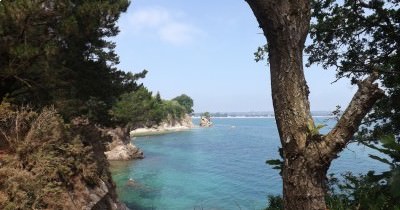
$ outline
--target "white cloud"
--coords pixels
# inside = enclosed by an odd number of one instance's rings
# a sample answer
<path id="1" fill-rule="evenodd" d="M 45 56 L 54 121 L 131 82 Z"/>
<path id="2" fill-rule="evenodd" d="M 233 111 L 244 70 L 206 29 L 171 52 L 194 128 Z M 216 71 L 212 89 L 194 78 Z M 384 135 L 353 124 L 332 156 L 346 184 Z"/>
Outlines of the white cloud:
<path id="1" fill-rule="evenodd" d="M 166 23 L 171 19 L 170 15 L 168 11 L 162 8 L 149 8 L 136 11 L 130 16 L 130 22 L 132 25 L 134 29 L 138 30 L 148 28 L 153 28 L 158 27 L 165 24 Z"/>
<path id="2" fill-rule="evenodd" d="M 199 36 L 203 34 L 201 30 L 195 26 L 182 19 L 185 15 L 177 15 L 177 13 L 173 13 L 164 8 L 158 7 L 153 7 L 134 11 L 129 18 L 130 27 L 133 32 L 137 34 L 144 35 L 147 33 L 153 33 L 157 34 L 158 38 L 163 41 L 171 44 L 178 45 L 182 45 L 187 44 L 192 42 Z"/>
<path id="3" fill-rule="evenodd" d="M 196 36 L 201 34 L 201 31 L 199 30 L 195 27 L 188 24 L 175 22 L 172 22 L 160 28 L 159 33 L 161 39 L 168 42 L 175 44 L 181 44 L 190 43 L 194 40 Z"/>

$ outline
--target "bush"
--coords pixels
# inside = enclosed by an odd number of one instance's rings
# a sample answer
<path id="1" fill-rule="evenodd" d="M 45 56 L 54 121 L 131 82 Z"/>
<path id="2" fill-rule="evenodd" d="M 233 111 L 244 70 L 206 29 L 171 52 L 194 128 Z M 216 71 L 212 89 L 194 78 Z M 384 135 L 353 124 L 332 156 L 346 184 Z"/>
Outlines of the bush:
<path id="1" fill-rule="evenodd" d="M 151 126 L 160 123 L 165 116 L 163 114 L 162 105 L 151 95 L 153 94 L 143 87 L 136 91 L 129 93 L 123 94 L 120 99 L 113 107 L 111 112 L 113 119 L 121 124 L 125 125 L 127 124 L 134 128 L 138 127 L 147 126 Z"/>
<path id="2" fill-rule="evenodd" d="M 194 113 L 193 112 L 193 102 L 192 98 L 191 98 L 185 94 L 183 94 L 171 100 L 177 101 L 177 102 L 182 106 L 185 108 L 185 112 L 188 114 Z"/>
<path id="3" fill-rule="evenodd" d="M 264 210 L 283 210 L 283 200 L 281 196 L 279 196 L 269 195 L 268 198 L 268 205 L 266 209 Z"/>
<path id="4" fill-rule="evenodd" d="M 186 112 L 186 109 L 176 101 L 174 100 L 172 100 L 170 101 L 167 100 L 163 102 L 163 106 L 165 111 L 165 115 L 170 119 L 167 120 L 174 121 L 181 119 L 185 114 Z"/>
<path id="5" fill-rule="evenodd" d="M 142 87 L 136 91 L 129 93 L 123 94 L 113 107 L 111 111 L 112 117 L 113 115 L 113 120 L 123 125 L 127 125 L 132 128 L 145 127 L 150 127 L 158 125 L 163 121 L 179 121 L 187 113 L 187 109 L 183 106 L 176 100 L 161 100 L 160 94 L 156 94 L 156 96 L 152 96 L 152 92 L 148 91 L 146 88 Z"/>
<path id="6" fill-rule="evenodd" d="M 32 111 L 28 108 L 21 108 L 18 110 L 13 110 L 11 104 L 7 103 L 2 103 L 0 106 L 0 150 L 1 148 L 12 151 L 11 152 L 16 150 L 15 146 L 22 140 L 21 138 L 26 135 L 26 134 L 30 128 L 30 125 L 34 120 L 37 116 L 37 113 Z"/>
<path id="7" fill-rule="evenodd" d="M 28 109 L 12 110 L 8 104 L 0 105 L 2 140 L 7 139 L 7 153 L 2 159 L 0 171 L 0 209 L 68 209 L 69 203 L 73 209 L 71 194 L 79 194 L 79 188 L 98 186 L 99 181 L 102 180 L 106 183 L 111 183 L 111 195 L 113 187 L 110 174 L 108 170 L 108 163 L 104 155 L 105 148 L 104 144 L 107 139 L 101 135 L 97 128 L 87 123 L 87 121 L 79 120 L 69 125 L 65 124 L 59 114 L 52 108 L 46 108 L 39 114 Z"/>

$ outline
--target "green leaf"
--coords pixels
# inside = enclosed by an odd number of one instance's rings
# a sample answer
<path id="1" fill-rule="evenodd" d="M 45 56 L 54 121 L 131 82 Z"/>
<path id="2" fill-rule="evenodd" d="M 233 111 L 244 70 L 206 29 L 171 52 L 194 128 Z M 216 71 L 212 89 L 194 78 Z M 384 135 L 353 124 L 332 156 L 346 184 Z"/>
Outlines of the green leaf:
<path id="1" fill-rule="evenodd" d="M 282 165 L 283 163 L 283 161 L 279 159 L 270 159 L 272 160 L 267 160 L 266 163 L 273 166 L 276 165 Z"/>
<path id="2" fill-rule="evenodd" d="M 391 166 L 393 166 L 393 163 L 392 163 L 388 160 L 384 158 L 379 157 L 374 155 L 369 154 L 369 157 L 373 159 L 377 160 L 383 163 L 385 163 Z"/>
<path id="3" fill-rule="evenodd" d="M 391 183 L 390 182 L 391 186 L 391 190 L 392 194 L 396 197 L 400 197 L 400 168 L 399 168 L 395 170 L 394 170 L 392 174 Z"/>
<path id="4" fill-rule="evenodd" d="M 327 124 L 318 124 L 316 127 L 316 128 L 318 131 L 323 128 L 327 126 Z"/>
<path id="5" fill-rule="evenodd" d="M 397 143 L 395 139 L 395 136 L 393 135 L 385 135 L 387 136 L 383 136 L 380 140 L 385 148 L 391 149 L 395 150 L 400 151 L 400 144 Z"/>

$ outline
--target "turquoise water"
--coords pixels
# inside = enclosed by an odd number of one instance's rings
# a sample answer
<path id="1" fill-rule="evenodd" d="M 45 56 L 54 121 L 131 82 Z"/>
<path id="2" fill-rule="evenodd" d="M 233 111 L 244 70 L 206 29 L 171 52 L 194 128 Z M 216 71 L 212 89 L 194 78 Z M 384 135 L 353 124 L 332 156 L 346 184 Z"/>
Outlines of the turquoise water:
<path id="1" fill-rule="evenodd" d="M 279 137 L 274 119 L 260 118 L 222 118 L 213 120 L 214 126 L 210 128 L 199 128 L 188 131 L 135 139 L 135 144 L 144 150 L 145 159 L 125 162 L 113 162 L 111 168 L 120 199 L 132 209 L 169 209 L 173 210 L 188 209 L 262 209 L 267 204 L 266 196 L 270 194 L 280 194 L 282 185 L 278 172 L 265 164 L 265 160 L 278 158 Z M 374 153 L 366 148 L 352 143 L 332 165 L 330 172 L 342 173 L 350 170 L 354 173 L 361 173 L 373 169 L 379 171 L 386 169 L 386 167 L 369 158 L 367 154 Z M 318 118 L 317 120 L 326 123 L 325 119 Z M 129 183 L 129 178 L 135 181 Z M 195 124 L 199 121 L 195 119 Z"/>

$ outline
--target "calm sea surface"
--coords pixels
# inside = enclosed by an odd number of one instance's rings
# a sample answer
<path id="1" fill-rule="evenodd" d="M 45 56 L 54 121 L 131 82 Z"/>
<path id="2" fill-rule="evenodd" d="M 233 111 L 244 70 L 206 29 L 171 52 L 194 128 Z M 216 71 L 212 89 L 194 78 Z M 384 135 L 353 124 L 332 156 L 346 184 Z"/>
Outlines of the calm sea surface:
<path id="1" fill-rule="evenodd" d="M 117 185 L 117 191 L 121 200 L 134 210 L 149 209 L 166 209 L 170 210 L 203 209 L 262 209 L 267 203 L 266 197 L 270 194 L 280 194 L 282 185 L 278 171 L 265 164 L 265 160 L 278 158 L 279 137 L 274 119 L 262 118 L 222 118 L 213 120 L 214 126 L 210 128 L 198 128 L 188 131 L 135 139 L 135 144 L 144 150 L 145 159 L 125 162 L 113 162 L 111 166 L 113 178 Z M 351 171 L 356 174 L 373 170 L 380 171 L 387 168 L 373 159 L 368 158 L 368 154 L 376 154 L 376 152 L 362 146 L 351 144 L 331 166 L 330 173 L 340 173 Z M 320 123 L 327 124 L 326 130 L 334 123 L 324 118 L 316 118 Z M 194 123 L 198 124 L 198 119 L 194 119 Z"/>

